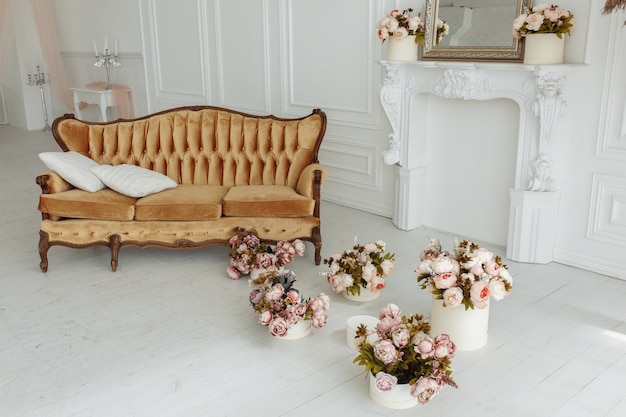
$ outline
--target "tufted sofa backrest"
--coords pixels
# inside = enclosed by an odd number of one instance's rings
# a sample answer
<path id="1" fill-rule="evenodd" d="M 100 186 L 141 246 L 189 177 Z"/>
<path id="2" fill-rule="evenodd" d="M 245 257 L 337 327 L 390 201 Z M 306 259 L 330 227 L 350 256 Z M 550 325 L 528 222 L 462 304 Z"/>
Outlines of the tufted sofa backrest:
<path id="1" fill-rule="evenodd" d="M 301 172 L 307 165 L 318 162 L 318 151 L 326 129 L 326 115 L 320 110 L 315 110 L 308 116 L 296 119 L 283 119 L 272 116 L 255 116 L 215 107 L 202 106 L 177 108 L 136 119 L 102 123 L 87 122 L 74 119 L 72 115 L 66 115 L 55 120 L 53 124 L 53 136 L 64 152 L 70 150 L 82 153 L 100 164 L 129 164 L 141 166 L 164 174 L 181 184 L 246 185 L 285 185 L 295 188 Z"/>

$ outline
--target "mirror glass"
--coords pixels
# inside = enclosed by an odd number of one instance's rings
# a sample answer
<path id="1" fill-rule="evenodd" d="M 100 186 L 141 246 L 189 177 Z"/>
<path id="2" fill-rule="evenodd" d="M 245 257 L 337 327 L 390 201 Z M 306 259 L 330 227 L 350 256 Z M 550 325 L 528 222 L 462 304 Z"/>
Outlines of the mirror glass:
<path id="1" fill-rule="evenodd" d="M 420 58 L 424 60 L 496 61 L 506 61 L 521 62 L 523 58 L 523 41 L 513 38 L 512 25 L 514 20 L 521 12 L 527 0 L 426 0 L 425 21 L 425 43 L 422 49 Z M 437 44 L 434 39 L 438 19 L 445 21 L 449 26 L 449 33 Z"/>

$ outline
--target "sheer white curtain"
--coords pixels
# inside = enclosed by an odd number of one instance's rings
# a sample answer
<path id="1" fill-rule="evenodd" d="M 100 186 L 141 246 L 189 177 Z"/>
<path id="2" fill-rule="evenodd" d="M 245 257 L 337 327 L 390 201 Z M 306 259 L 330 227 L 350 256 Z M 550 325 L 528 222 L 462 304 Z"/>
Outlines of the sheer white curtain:
<path id="1" fill-rule="evenodd" d="M 0 86 L 4 81 L 10 52 L 11 52 L 14 39 L 13 21 L 15 17 L 15 8 L 18 0 L 0 0 Z"/>
<path id="2" fill-rule="evenodd" d="M 72 93 L 70 87 L 62 61 L 61 56 L 51 2 L 48 0 L 30 0 L 33 17 L 38 31 L 45 66 L 51 78 L 51 86 L 54 91 L 63 105 L 69 109 L 73 110 L 73 102 Z M 0 1 L 7 1 L 11 2 L 13 0 L 0 0 Z"/>

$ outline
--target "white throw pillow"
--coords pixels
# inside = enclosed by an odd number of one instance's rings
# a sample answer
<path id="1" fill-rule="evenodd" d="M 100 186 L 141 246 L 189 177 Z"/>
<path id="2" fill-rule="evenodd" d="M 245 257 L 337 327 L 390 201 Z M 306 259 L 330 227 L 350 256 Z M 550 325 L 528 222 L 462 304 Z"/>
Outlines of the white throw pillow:
<path id="1" fill-rule="evenodd" d="M 104 188 L 104 183 L 98 179 L 96 175 L 90 171 L 90 168 L 99 166 L 97 162 L 75 151 L 69 151 L 67 152 L 45 152 L 39 153 L 39 157 L 46 167 L 61 176 L 62 178 L 75 187 L 90 192 L 95 192 Z"/>
<path id="2" fill-rule="evenodd" d="M 105 185 L 114 190 L 127 196 L 138 198 L 168 189 L 175 188 L 178 184 L 166 175 L 135 165 L 122 164 L 114 166 L 108 165 L 100 165 L 90 168 L 90 171 L 98 177 Z"/>

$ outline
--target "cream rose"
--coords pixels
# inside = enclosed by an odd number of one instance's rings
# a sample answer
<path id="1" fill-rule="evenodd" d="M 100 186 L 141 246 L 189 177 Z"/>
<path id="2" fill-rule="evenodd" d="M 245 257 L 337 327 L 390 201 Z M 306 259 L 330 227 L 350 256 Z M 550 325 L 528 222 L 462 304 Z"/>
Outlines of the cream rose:
<path id="1" fill-rule="evenodd" d="M 437 274 L 447 273 L 453 271 L 454 267 L 453 263 L 449 257 L 445 256 L 441 256 L 436 259 L 432 260 L 431 265 L 432 270 Z"/>
<path id="2" fill-rule="evenodd" d="M 488 286 L 485 282 L 481 281 L 473 283 L 470 290 L 470 298 L 476 308 L 485 309 L 488 305 L 490 293 Z"/>
<path id="3" fill-rule="evenodd" d="M 489 290 L 490 294 L 495 300 L 499 301 L 506 297 L 507 293 L 505 286 L 505 285 L 502 281 L 495 279 L 494 279 L 489 282 Z"/>
<path id="4" fill-rule="evenodd" d="M 381 267 L 383 272 L 383 274 L 385 277 L 390 275 L 394 270 L 394 264 L 391 260 L 387 259 L 381 263 Z"/>
<path id="5" fill-rule="evenodd" d="M 410 391 L 411 396 L 415 397 L 420 404 L 423 405 L 427 403 L 438 394 L 440 387 L 436 380 L 431 378 L 423 377 L 418 380 L 418 382 L 412 385 Z"/>
<path id="6" fill-rule="evenodd" d="M 452 287 L 447 289 L 443 294 L 444 304 L 448 307 L 454 307 L 462 303 L 463 297 L 463 292 L 460 288 L 456 287 Z"/>
<path id="7" fill-rule="evenodd" d="M 457 275 L 450 273 L 443 273 L 436 275 L 433 279 L 433 283 L 437 289 L 447 289 L 452 287 L 456 285 L 457 279 Z"/>

